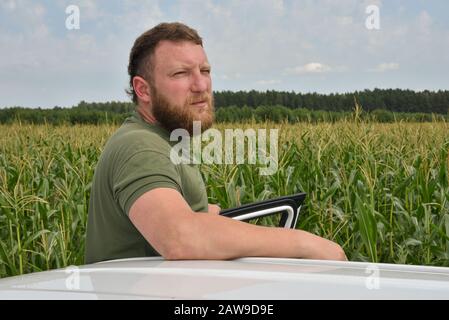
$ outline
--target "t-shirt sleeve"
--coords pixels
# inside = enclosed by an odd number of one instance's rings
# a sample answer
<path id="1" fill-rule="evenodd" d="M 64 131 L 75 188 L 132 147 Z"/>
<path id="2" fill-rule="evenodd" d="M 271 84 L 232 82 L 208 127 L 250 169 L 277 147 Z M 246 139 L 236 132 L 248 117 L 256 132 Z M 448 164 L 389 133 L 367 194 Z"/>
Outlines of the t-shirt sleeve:
<path id="1" fill-rule="evenodd" d="M 174 189 L 182 193 L 180 185 L 180 178 L 175 166 L 167 155 L 150 150 L 144 150 L 134 154 L 124 161 L 113 175 L 112 181 L 114 198 L 125 213 L 129 215 L 130 208 L 137 199 L 145 193 L 153 189 L 162 187 Z"/>

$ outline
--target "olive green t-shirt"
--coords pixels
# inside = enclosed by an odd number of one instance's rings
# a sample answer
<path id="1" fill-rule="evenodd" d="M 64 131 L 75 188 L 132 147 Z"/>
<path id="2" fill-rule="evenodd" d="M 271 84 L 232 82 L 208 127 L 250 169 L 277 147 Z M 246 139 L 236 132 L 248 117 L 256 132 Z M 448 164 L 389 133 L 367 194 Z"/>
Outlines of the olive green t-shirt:
<path id="1" fill-rule="evenodd" d="M 169 132 L 157 125 L 150 124 L 144 121 L 137 112 L 133 113 L 113 135 L 106 144 L 96 167 L 92 184 L 89 207 L 86 240 L 85 263 L 92 263 L 107 260 L 135 257 L 156 256 L 160 254 L 151 246 L 130 221 L 128 214 L 131 206 L 141 195 L 153 189 L 161 187 L 175 189 L 179 191 L 190 206 L 193 211 L 207 212 L 208 202 L 205 186 L 197 166 L 192 164 L 174 164 L 170 158 L 170 151 L 172 146 L 179 142 L 171 141 Z"/>

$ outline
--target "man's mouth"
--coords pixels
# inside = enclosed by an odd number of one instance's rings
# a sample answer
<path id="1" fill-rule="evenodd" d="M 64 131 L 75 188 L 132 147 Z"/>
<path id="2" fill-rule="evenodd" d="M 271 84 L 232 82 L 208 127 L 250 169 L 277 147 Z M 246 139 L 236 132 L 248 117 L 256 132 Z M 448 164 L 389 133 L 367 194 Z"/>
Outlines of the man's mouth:
<path id="1" fill-rule="evenodd" d="M 197 107 L 203 107 L 207 105 L 207 100 L 202 100 L 198 101 L 195 101 L 190 104 Z"/>

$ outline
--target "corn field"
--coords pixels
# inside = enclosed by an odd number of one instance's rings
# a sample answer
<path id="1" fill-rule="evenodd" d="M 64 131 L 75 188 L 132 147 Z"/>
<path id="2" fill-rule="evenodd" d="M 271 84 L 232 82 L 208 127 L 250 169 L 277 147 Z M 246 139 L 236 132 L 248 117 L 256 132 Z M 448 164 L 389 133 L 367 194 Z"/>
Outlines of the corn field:
<path id="1" fill-rule="evenodd" d="M 262 123 L 220 124 L 215 128 L 279 128 L 279 161 L 277 173 L 269 176 L 260 176 L 256 165 L 200 165 L 207 188 L 210 203 L 218 203 L 223 208 L 299 192 L 307 192 L 306 202 L 302 209 L 297 227 L 333 240 L 342 246 L 350 260 L 375 262 L 449 266 L 449 124 L 444 122 L 383 124 L 353 120 L 318 124 L 305 123 L 289 124 Z M 0 277 L 83 264 L 86 225 L 90 188 L 95 166 L 104 144 L 117 127 L 110 125 L 57 126 L 12 124 L 0 126 Z"/>

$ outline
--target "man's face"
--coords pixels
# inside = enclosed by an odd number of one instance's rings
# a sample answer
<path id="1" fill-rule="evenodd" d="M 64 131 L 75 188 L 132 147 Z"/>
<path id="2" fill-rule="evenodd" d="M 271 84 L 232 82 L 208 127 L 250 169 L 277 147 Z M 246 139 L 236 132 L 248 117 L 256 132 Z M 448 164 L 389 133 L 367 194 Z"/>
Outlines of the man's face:
<path id="1" fill-rule="evenodd" d="M 189 42 L 182 42 L 162 41 L 156 48 L 153 58 L 153 79 L 151 87 L 151 92 L 152 110 L 155 117 L 160 124 L 170 131 L 179 128 L 186 129 L 192 135 L 193 121 L 201 121 L 202 130 L 208 129 L 212 124 L 214 117 L 214 108 L 211 87 L 210 67 L 206 55 L 202 46 Z"/>

